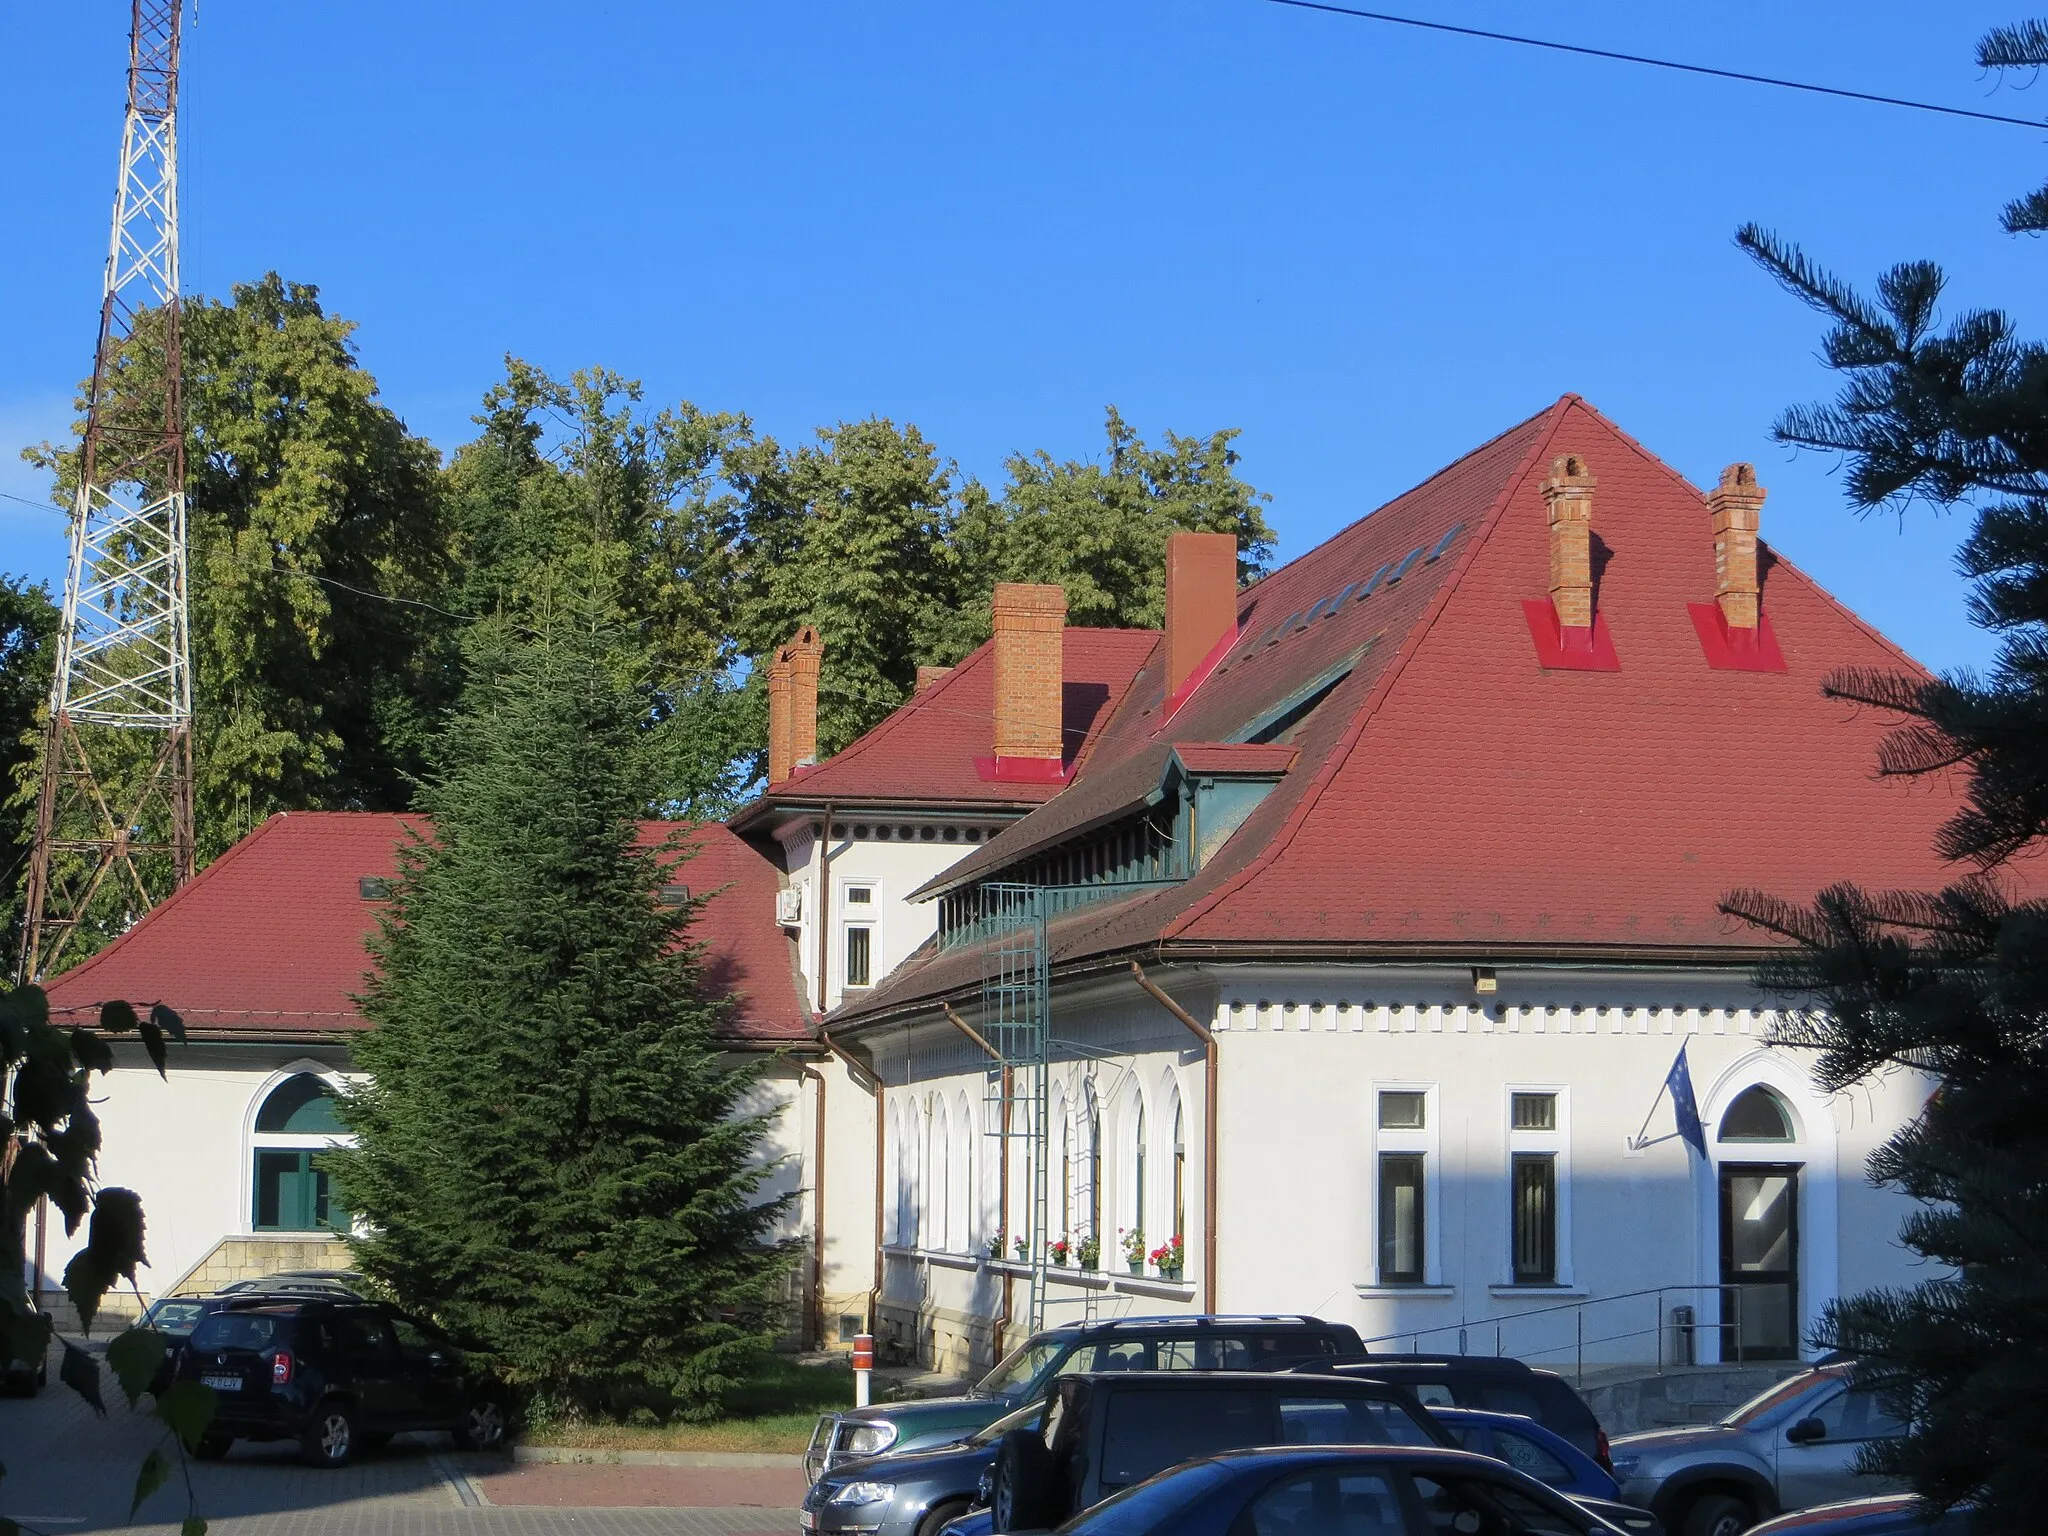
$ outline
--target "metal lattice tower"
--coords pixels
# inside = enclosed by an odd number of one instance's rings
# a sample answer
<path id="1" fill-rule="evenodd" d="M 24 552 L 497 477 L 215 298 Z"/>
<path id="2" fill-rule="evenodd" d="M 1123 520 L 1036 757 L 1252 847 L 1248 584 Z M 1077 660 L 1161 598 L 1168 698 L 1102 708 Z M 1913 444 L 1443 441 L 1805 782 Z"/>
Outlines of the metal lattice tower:
<path id="1" fill-rule="evenodd" d="M 1001 1126 L 1001 1137 L 1024 1140 L 1028 1167 L 1026 1244 L 1031 1266 L 1029 1326 L 1032 1333 L 1044 1328 L 1049 1210 L 1048 1127 L 1051 1041 L 1047 923 L 1052 904 L 1044 887 L 991 882 L 973 893 L 980 909 L 974 928 L 991 939 L 983 960 L 981 1026 L 1002 1063 L 1000 1101 L 988 1123 Z M 1006 1143 L 1000 1155 L 1010 1156 Z"/>
<path id="2" fill-rule="evenodd" d="M 69 561 L 42 766 L 21 965 L 24 977 L 41 977 L 59 967 L 81 924 L 119 929 L 192 876 L 194 865 L 192 696 L 189 641 L 184 416 L 182 406 L 176 125 L 182 0 L 132 0 L 127 106 L 78 489 L 71 514 Z"/>

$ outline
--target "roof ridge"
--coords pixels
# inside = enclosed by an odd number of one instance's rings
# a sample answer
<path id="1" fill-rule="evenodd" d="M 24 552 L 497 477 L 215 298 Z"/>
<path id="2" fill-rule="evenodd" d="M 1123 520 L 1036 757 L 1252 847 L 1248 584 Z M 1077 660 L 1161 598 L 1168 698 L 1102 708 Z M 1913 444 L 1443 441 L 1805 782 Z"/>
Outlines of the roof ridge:
<path id="1" fill-rule="evenodd" d="M 1515 468 L 1504 478 L 1494 500 L 1448 574 L 1406 633 L 1398 650 L 1357 709 L 1350 723 L 1324 756 L 1281 824 L 1251 860 L 1168 923 L 1160 933 L 1161 942 L 1177 937 L 1278 860 L 1293 841 L 1365 729 L 1397 685 L 1467 573 L 1499 525 L 1515 490 L 1522 484 L 1557 435 L 1566 411 L 1580 398 L 1568 393 L 1547 409 L 1552 420 L 1534 438 Z M 1539 418 L 1533 416 L 1517 424 L 1517 429 Z M 1499 442 L 1503 433 L 1488 441 Z"/>
<path id="2" fill-rule="evenodd" d="M 284 824 L 289 816 L 319 813 L 274 811 L 250 833 L 239 839 L 186 883 L 180 886 L 111 942 L 76 965 L 40 983 L 46 992 L 51 985 L 84 975 L 108 957 L 121 951 L 152 919 L 176 906 L 218 871 L 234 862 L 246 850 Z"/>
<path id="3" fill-rule="evenodd" d="M 1263 574 L 1239 590 L 1240 599 L 1300 564 L 1304 564 L 1329 551 L 1347 534 L 1376 515 L 1426 488 L 1492 448 L 1504 439 L 1573 402 L 1584 403 L 1576 394 L 1567 393 L 1549 405 L 1515 422 L 1420 480 L 1393 495 L 1331 533 L 1319 543 L 1280 566 Z"/>

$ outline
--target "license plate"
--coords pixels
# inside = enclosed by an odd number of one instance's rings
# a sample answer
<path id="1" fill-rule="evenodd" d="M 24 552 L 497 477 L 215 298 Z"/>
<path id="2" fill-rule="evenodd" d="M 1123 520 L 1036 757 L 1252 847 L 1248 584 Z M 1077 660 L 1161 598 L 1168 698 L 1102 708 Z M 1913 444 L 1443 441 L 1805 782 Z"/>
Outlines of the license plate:
<path id="1" fill-rule="evenodd" d="M 204 1385 L 217 1391 L 228 1392 L 239 1392 L 242 1388 L 242 1379 L 238 1376 L 207 1375 L 201 1378 Z"/>
<path id="2" fill-rule="evenodd" d="M 819 1517 L 815 1511 L 800 1511 L 800 1525 L 805 1530 L 817 1530 L 819 1523 Z"/>

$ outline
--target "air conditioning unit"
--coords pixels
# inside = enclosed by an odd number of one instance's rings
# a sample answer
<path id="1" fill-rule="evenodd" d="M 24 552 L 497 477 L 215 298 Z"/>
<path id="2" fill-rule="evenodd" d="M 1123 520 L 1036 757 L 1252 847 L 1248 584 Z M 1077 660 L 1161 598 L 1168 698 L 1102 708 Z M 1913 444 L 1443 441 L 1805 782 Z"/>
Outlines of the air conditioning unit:
<path id="1" fill-rule="evenodd" d="M 802 919 L 804 887 L 792 886 L 776 891 L 776 920 L 780 926 L 788 927 L 800 925 Z"/>

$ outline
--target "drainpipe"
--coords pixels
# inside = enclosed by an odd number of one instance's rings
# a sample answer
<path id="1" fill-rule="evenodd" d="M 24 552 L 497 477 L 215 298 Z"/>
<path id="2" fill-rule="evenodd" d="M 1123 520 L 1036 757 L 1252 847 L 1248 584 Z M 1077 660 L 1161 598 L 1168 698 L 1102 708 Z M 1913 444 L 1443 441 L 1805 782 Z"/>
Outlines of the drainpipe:
<path id="1" fill-rule="evenodd" d="M 1203 1263 L 1203 1312 L 1214 1314 L 1217 1310 L 1218 1142 L 1218 1050 L 1214 1035 L 1147 976 L 1139 963 L 1133 959 L 1130 968 L 1139 985 L 1202 1042 L 1205 1059 L 1205 1085 L 1203 1211 L 1204 1228 Z"/>
<path id="2" fill-rule="evenodd" d="M 885 1120 L 881 1107 L 881 1081 L 829 1036 L 821 1026 L 820 1039 L 827 1051 L 847 1069 L 851 1080 L 870 1094 L 874 1101 L 876 1127 L 873 1169 L 874 1201 L 873 1213 L 874 1253 L 873 1283 L 868 1294 L 865 1329 L 871 1336 L 878 1331 L 879 1301 L 884 1277 L 883 1172 L 885 1164 Z"/>
<path id="3" fill-rule="evenodd" d="M 825 1312 L 823 1287 L 825 1254 L 825 1190 L 826 1078 L 817 1068 L 807 1063 L 799 1063 L 801 1073 L 816 1085 L 813 1139 L 813 1269 L 812 1296 L 813 1348 L 823 1349 L 825 1342 Z"/>
<path id="4" fill-rule="evenodd" d="M 941 1003 L 945 1016 L 964 1035 L 999 1065 L 1001 1073 L 1002 1130 L 999 1140 L 999 1235 L 1007 1237 L 1009 1209 L 1009 1146 L 1012 1070 L 994 1047 L 947 1003 Z M 1006 1333 L 1011 1317 L 1013 1277 L 1004 1272 L 999 1312 L 992 1320 L 992 1347 L 997 1363 L 1004 1358 Z M 1004 1246 L 999 1243 L 996 1254 L 998 1262 L 1004 1259 Z"/>
<path id="5" fill-rule="evenodd" d="M 830 893 L 830 846 L 833 833 L 833 804 L 827 800 L 823 810 L 822 836 L 819 847 L 819 897 L 817 914 L 817 1011 L 821 1018 L 828 1012 Z"/>

